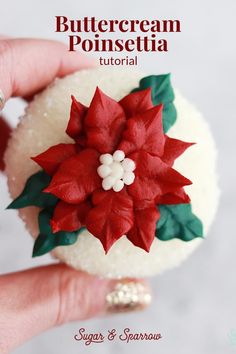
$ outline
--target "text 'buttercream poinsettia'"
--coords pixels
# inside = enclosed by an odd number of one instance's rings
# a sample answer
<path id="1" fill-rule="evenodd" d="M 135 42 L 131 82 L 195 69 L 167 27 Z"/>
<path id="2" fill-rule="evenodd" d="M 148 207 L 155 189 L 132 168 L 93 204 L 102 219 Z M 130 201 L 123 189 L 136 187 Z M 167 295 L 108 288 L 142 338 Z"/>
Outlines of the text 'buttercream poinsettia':
<path id="1" fill-rule="evenodd" d="M 51 178 L 50 182 L 44 192 L 49 193 L 59 199 L 54 210 L 51 220 L 51 226 L 53 233 L 64 231 L 75 231 L 84 226 L 96 237 L 100 240 L 106 253 L 114 242 L 124 235 L 136 246 L 148 251 L 155 237 L 156 225 L 160 215 L 157 205 L 164 204 L 178 204 L 189 203 L 190 200 L 183 187 L 192 183 L 172 167 L 175 159 L 179 156 L 192 144 L 168 137 L 163 131 L 162 116 L 162 105 L 153 106 L 151 95 L 151 88 L 132 93 L 128 95 L 118 102 L 104 94 L 98 87 L 89 107 L 85 107 L 72 96 L 72 101 L 70 117 L 66 132 L 74 140 L 74 144 L 59 144 L 50 148 L 41 154 L 33 158 Z"/>

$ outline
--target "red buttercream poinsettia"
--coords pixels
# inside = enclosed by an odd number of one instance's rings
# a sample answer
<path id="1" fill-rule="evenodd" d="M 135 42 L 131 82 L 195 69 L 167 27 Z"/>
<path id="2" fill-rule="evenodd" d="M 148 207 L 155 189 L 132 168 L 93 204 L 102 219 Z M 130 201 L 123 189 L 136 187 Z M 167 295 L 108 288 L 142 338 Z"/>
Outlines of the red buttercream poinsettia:
<path id="1" fill-rule="evenodd" d="M 192 144 L 168 137 L 163 133 L 162 120 L 162 105 L 153 106 L 151 98 L 151 89 L 129 94 L 118 102 L 104 94 L 98 87 L 88 109 L 72 96 L 72 101 L 70 117 L 66 132 L 75 142 L 71 144 L 59 144 L 50 148 L 33 159 L 52 177 L 50 184 L 44 191 L 52 194 L 60 199 L 55 209 L 51 224 L 53 232 L 79 230 L 83 225 L 96 237 L 100 240 L 106 253 L 114 242 L 124 235 L 136 246 L 149 251 L 155 235 L 156 223 L 159 218 L 158 204 L 171 204 L 188 203 L 190 200 L 182 187 L 192 183 L 171 167 L 175 159 L 179 156 Z M 101 156 L 110 156 L 118 151 L 119 158 L 123 154 L 129 163 L 133 164 L 132 178 L 128 177 L 128 181 L 125 185 L 121 177 L 116 189 L 109 185 L 111 178 L 105 183 L 98 173 L 101 162 Z M 115 162 L 116 173 L 120 173 L 120 162 Z M 102 173 L 106 174 L 111 169 L 106 166 Z"/>

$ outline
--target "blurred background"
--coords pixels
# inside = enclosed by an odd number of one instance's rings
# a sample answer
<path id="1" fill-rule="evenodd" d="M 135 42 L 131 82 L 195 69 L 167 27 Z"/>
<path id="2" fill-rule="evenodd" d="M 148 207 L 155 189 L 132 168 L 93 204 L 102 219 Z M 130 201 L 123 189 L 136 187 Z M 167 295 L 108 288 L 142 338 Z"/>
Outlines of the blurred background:
<path id="1" fill-rule="evenodd" d="M 40 335 L 16 350 L 15 354 L 67 353 L 74 354 L 86 352 L 100 354 L 113 353 L 153 353 L 209 354 L 236 353 L 236 289 L 235 272 L 236 260 L 235 209 L 236 187 L 235 149 L 236 145 L 235 132 L 236 126 L 234 105 L 236 101 L 235 78 L 235 22 L 236 4 L 234 0 L 200 0 L 196 1 L 178 0 L 113 1 L 109 0 L 91 1 L 59 0 L 55 1 L 15 0 L 0 1 L 0 33 L 14 37 L 27 37 L 52 38 L 67 42 L 66 35 L 55 33 L 55 15 L 62 15 L 75 19 L 94 16 L 103 19 L 180 19 L 182 32 L 165 35 L 169 40 L 169 53 L 139 55 L 139 68 L 148 74 L 171 72 L 174 85 L 203 112 L 212 129 L 219 151 L 218 169 L 222 193 L 218 213 L 207 239 L 191 258 L 178 268 L 151 279 L 154 295 L 153 305 L 143 313 L 132 314 L 68 324 Z M 5 177 L 0 174 L 0 272 L 5 273 L 51 262 L 50 257 L 46 256 L 36 259 L 31 258 L 32 240 L 14 211 L 4 211 L 10 200 L 8 195 Z M 129 326 L 133 332 L 160 332 L 164 338 L 157 342 L 134 342 L 127 344 L 120 342 L 108 342 L 87 347 L 73 340 L 73 336 L 83 325 L 88 332 L 102 332 L 114 328 L 120 331 Z M 19 100 L 15 99 L 8 102 L 4 112 L 12 126 L 16 126 L 19 116 L 23 113 L 24 104 Z"/>

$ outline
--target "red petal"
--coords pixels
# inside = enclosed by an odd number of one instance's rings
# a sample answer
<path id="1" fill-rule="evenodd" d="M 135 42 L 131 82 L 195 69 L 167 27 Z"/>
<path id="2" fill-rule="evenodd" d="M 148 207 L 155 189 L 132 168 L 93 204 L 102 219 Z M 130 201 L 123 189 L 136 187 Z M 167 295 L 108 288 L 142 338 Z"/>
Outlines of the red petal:
<path id="1" fill-rule="evenodd" d="M 80 203 L 86 199 L 93 191 L 101 186 L 101 179 L 97 173 L 97 169 L 99 165 L 99 154 L 95 150 L 91 149 L 87 149 L 74 156 L 63 162 L 56 173 L 53 177 L 50 184 L 44 191 L 51 193 L 67 203 L 76 204 Z"/>
<path id="2" fill-rule="evenodd" d="M 4 159 L 4 155 L 7 145 L 8 141 L 10 137 L 11 129 L 10 127 L 4 119 L 0 117 L 0 170 L 4 170 L 5 166 Z"/>
<path id="3" fill-rule="evenodd" d="M 83 123 L 85 115 L 88 109 L 88 108 L 76 100 L 74 96 L 72 94 L 71 99 L 72 97 L 72 102 L 71 106 L 69 123 L 68 123 L 66 131 L 67 135 L 74 139 L 76 141 L 80 140 L 80 139 L 84 140 L 83 133 Z"/>
<path id="4" fill-rule="evenodd" d="M 158 205 L 161 204 L 183 204 L 191 202 L 189 197 L 186 193 L 183 188 L 179 188 L 178 190 L 172 193 L 168 193 L 161 196 L 159 196 L 156 198 L 156 202 Z"/>
<path id="5" fill-rule="evenodd" d="M 149 252 L 150 248 L 155 236 L 156 223 L 160 216 L 160 214 L 156 207 L 154 206 L 144 209 L 134 209 L 134 226 L 127 234 L 128 239 L 136 246 L 141 248 Z"/>
<path id="6" fill-rule="evenodd" d="M 143 150 L 150 153 L 158 156 L 162 156 L 164 149 L 165 137 L 163 132 L 162 121 L 162 105 L 158 105 L 150 109 L 142 114 L 129 119 L 127 122 L 127 128 L 123 134 L 123 138 L 120 144 L 118 149 L 123 150 L 126 155 L 136 151 Z"/>
<path id="7" fill-rule="evenodd" d="M 79 229 L 86 224 L 85 223 L 85 222 L 87 214 L 91 207 L 90 203 L 87 201 L 81 203 L 77 205 L 71 204 L 66 203 L 62 201 L 59 201 L 54 211 L 54 213 L 53 217 L 51 221 L 51 226 L 54 233 L 60 231 L 74 231 Z"/>
<path id="8" fill-rule="evenodd" d="M 88 111 L 85 121 L 85 125 L 87 134 L 87 146 L 94 148 L 101 153 L 113 153 L 117 146 L 120 140 L 121 134 L 124 128 L 126 120 L 124 112 L 122 108 L 118 102 L 107 96 L 100 90 L 97 88 Z"/>
<path id="9" fill-rule="evenodd" d="M 34 161 L 44 169 L 49 175 L 53 175 L 56 171 L 62 162 L 67 159 L 74 155 L 79 151 L 78 147 L 74 144 L 59 144 L 49 148 L 49 149 L 33 158 L 31 159 Z"/>
<path id="10" fill-rule="evenodd" d="M 86 222 L 87 229 L 96 237 L 100 240 L 103 246 L 106 254 L 110 248 L 113 244 L 118 239 L 129 231 L 133 224 L 133 203 L 131 198 L 127 194 L 125 190 L 120 191 L 122 192 L 106 191 L 100 190 L 95 192 L 93 198 L 93 202 L 95 206 L 89 211 L 88 216 Z"/>
<path id="11" fill-rule="evenodd" d="M 182 141 L 177 139 L 169 138 L 171 137 L 166 136 L 166 139 L 164 148 L 164 152 L 162 158 L 163 161 L 170 165 L 172 165 L 173 164 L 175 159 L 181 155 L 187 148 L 195 144 L 196 143 L 191 143 Z"/>
<path id="12" fill-rule="evenodd" d="M 172 192 L 174 192 L 185 185 L 191 184 L 191 181 L 190 181 L 175 170 L 163 162 L 159 157 L 151 155 L 144 151 L 140 151 L 139 153 L 135 153 L 129 156 L 130 158 L 134 160 L 136 164 L 135 175 L 135 179 L 132 185 L 128 186 L 127 189 L 130 195 L 134 198 L 139 200 L 142 199 L 147 199 L 152 200 L 159 196 Z"/>
<path id="13" fill-rule="evenodd" d="M 153 107 L 151 96 L 151 88 L 147 88 L 147 89 L 140 91 L 132 93 L 126 96 L 121 100 L 120 99 L 119 103 L 123 108 L 125 112 L 126 116 L 126 118 L 129 118 L 135 115 L 143 113 L 147 110 Z"/>

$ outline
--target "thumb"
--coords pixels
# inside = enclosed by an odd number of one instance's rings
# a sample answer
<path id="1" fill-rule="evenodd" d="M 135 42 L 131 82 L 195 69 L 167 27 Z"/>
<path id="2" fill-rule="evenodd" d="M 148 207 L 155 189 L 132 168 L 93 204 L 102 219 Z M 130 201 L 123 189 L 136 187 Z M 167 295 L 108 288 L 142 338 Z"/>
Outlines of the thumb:
<path id="1" fill-rule="evenodd" d="M 31 269 L 1 276 L 0 281 L 0 353 L 6 353 L 33 336 L 54 326 L 70 321 L 87 319 L 96 316 L 102 315 L 107 312 L 112 313 L 140 309 L 144 308 L 150 302 L 151 298 L 147 284 L 143 281 L 139 280 L 120 280 L 102 279 L 83 272 L 72 269 L 62 264 L 58 264 Z"/>

